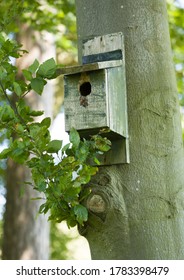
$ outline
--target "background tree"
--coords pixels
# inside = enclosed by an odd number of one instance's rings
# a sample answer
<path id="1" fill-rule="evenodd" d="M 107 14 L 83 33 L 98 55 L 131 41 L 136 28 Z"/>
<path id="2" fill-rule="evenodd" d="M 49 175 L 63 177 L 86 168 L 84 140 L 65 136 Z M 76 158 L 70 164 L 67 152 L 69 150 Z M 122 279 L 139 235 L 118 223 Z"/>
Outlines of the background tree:
<path id="1" fill-rule="evenodd" d="M 35 192 L 30 188 L 26 188 L 24 195 L 20 198 L 20 194 L 24 181 L 28 181 L 30 176 L 28 169 L 15 163 L 10 159 L 7 164 L 6 175 L 6 182 L 7 190 L 6 201 L 7 199 L 4 221 L 4 231 L 3 254 L 3 259 L 47 259 L 49 255 L 49 224 L 46 217 L 40 215 L 37 219 L 37 223 L 35 220 L 40 204 L 38 201 L 31 201 L 31 198 L 36 196 Z M 73 17 L 72 10 L 73 5 L 71 1 L 66 1 L 60 2 L 54 1 L 42 1 L 42 4 L 37 1 L 6 1 L 2 1 L 1 6 L 2 19 L 1 22 L 1 29 L 8 34 L 13 33 L 17 40 L 22 46 L 30 52 L 26 57 L 20 59 L 16 62 L 19 69 L 25 68 L 34 61 L 35 58 L 41 60 L 55 56 L 55 47 L 53 46 L 56 40 L 48 31 L 53 32 L 62 27 L 64 35 L 66 28 L 61 24 L 61 20 L 68 22 L 69 27 L 72 28 Z M 47 115 L 51 116 L 53 112 L 52 102 L 54 91 L 51 82 L 45 89 L 45 94 L 40 98 L 36 98 L 34 94 L 27 101 L 34 108 L 44 109 Z M 64 42 L 58 41 L 58 47 L 66 49 L 66 45 L 72 50 L 66 35 L 62 37 Z M 66 15 L 68 10 L 71 14 L 68 16 Z M 70 32 L 68 32 L 68 36 L 72 36 Z"/>
<path id="2" fill-rule="evenodd" d="M 49 224 L 47 220 L 47 216 L 38 216 L 36 224 L 35 220 L 40 206 L 40 201 L 32 201 L 30 200 L 36 196 L 36 191 L 31 188 L 25 188 L 24 194 L 20 196 L 21 191 L 23 187 L 24 182 L 30 181 L 30 173 L 28 169 L 16 163 L 10 159 L 8 159 L 6 172 L 7 172 L 6 188 L 7 190 L 6 200 L 7 198 L 6 209 L 4 219 L 4 238 L 2 255 L 4 259 L 49 259 Z M 41 61 L 43 61 L 43 57 L 55 56 L 55 48 L 53 42 L 53 38 L 47 34 L 47 39 L 42 35 L 36 34 L 31 28 L 24 25 L 22 27 L 17 35 L 17 42 L 23 44 L 24 49 L 28 50 L 29 54 L 24 57 L 17 60 L 16 65 L 19 70 L 28 67 L 32 61 L 31 61 L 34 56 Z M 46 116 L 52 116 L 52 109 L 54 88 L 52 84 L 45 86 L 44 93 L 41 98 L 37 98 L 37 96 L 33 94 L 27 98 L 27 103 L 31 104 L 31 108 L 44 110 Z M 44 41 L 44 48 L 39 44 Z M 35 41 L 32 41 L 32 37 L 34 37 Z M 18 74 L 20 77 L 20 72 Z"/>
<path id="3" fill-rule="evenodd" d="M 93 259 L 183 259 L 184 255 L 183 206 L 184 185 L 183 170 L 184 166 L 183 149 L 181 134 L 181 127 L 175 76 L 173 69 L 166 6 L 166 1 L 148 1 L 144 0 L 138 1 L 131 0 L 127 1 L 122 0 L 114 1 L 87 1 L 76 0 L 79 43 L 79 50 L 81 50 L 81 42 L 87 38 L 122 31 L 125 37 L 125 53 L 127 84 L 128 111 L 130 142 L 130 163 L 119 166 L 102 167 L 96 177 L 90 184 L 93 188 L 93 194 L 99 195 L 106 206 L 102 217 L 98 214 L 98 207 L 92 212 L 83 232 L 89 242 Z M 88 198 L 87 205 L 94 202 L 93 195 Z M 81 51 L 79 55 L 81 61 Z"/>

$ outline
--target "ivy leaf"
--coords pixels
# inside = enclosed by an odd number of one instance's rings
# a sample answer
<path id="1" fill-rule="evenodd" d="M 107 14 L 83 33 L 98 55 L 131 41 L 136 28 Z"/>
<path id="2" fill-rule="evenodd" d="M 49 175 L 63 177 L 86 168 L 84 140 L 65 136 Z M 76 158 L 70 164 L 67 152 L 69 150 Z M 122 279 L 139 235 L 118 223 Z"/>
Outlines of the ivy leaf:
<path id="1" fill-rule="evenodd" d="M 44 86 L 46 83 L 46 82 L 43 78 L 39 77 L 35 77 L 37 78 L 33 78 L 31 81 L 31 88 L 40 95 L 42 94 Z"/>
<path id="2" fill-rule="evenodd" d="M 72 144 L 72 147 L 76 150 L 78 147 L 80 143 L 80 137 L 78 132 L 73 128 L 71 128 L 70 133 L 69 139 Z"/>
<path id="3" fill-rule="evenodd" d="M 52 140 L 47 146 L 47 152 L 50 153 L 58 153 L 59 149 L 60 150 L 62 146 L 62 141 L 60 140 Z"/>
<path id="4" fill-rule="evenodd" d="M 49 59 L 42 64 L 40 66 L 37 72 L 37 76 L 40 76 L 44 78 L 51 79 L 55 77 L 56 67 L 57 67 L 54 59 L 52 58 L 50 59 Z"/>
<path id="5" fill-rule="evenodd" d="M 87 210 L 83 205 L 79 204 L 77 205 L 75 205 L 73 211 L 74 209 L 75 216 L 76 214 L 76 219 L 79 224 L 83 225 L 83 222 L 87 221 L 88 217 L 88 212 Z"/>

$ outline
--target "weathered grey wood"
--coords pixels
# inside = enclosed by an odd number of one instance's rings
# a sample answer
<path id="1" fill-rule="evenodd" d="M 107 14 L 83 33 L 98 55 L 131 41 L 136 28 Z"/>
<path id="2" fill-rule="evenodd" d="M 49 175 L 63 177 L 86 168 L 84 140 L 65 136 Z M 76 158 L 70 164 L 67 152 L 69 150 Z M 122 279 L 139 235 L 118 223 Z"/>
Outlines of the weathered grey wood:
<path id="1" fill-rule="evenodd" d="M 107 126 L 106 98 L 105 91 L 105 70 L 99 70 L 98 72 L 94 71 L 87 73 L 89 79 L 92 86 L 92 90 L 91 94 L 87 97 L 89 106 L 85 107 L 80 105 L 80 94 L 78 89 L 78 85 L 82 74 L 67 75 L 65 78 L 65 104 L 64 102 L 65 110 L 65 117 L 66 131 L 68 131 L 73 127 L 78 130 L 83 130 L 83 131 L 91 129 L 92 130 L 98 128 L 102 128 Z M 84 136 L 87 137 L 88 135 L 88 131 Z"/>
<path id="2" fill-rule="evenodd" d="M 106 135 L 113 143 L 111 151 L 102 160 L 104 164 L 111 164 L 129 162 L 128 136 L 127 113 L 126 88 L 124 52 L 123 33 L 116 33 L 97 37 L 85 41 L 83 45 L 83 55 L 86 61 L 91 60 L 91 55 L 97 55 L 95 59 L 107 58 L 113 55 L 117 56 L 121 55 L 121 59 L 106 61 L 101 61 L 93 63 L 61 69 L 59 70 L 65 72 L 65 123 L 66 131 L 69 131 L 73 127 L 79 131 L 81 138 L 87 138 L 99 132 L 99 130 L 106 128 L 111 131 Z M 91 93 L 85 97 L 81 97 L 80 86 L 86 82 L 90 83 L 91 89 Z M 121 138 L 122 144 L 119 143 Z"/>
<path id="3" fill-rule="evenodd" d="M 89 71 L 98 70 L 108 68 L 116 67 L 122 65 L 122 60 L 116 60 L 112 61 L 106 61 L 81 65 L 66 67 L 61 68 L 57 69 L 57 74 L 63 75 L 61 74 L 67 75 L 79 73 Z"/>
<path id="4" fill-rule="evenodd" d="M 119 33 L 108 34 L 101 36 L 96 36 L 90 39 L 83 41 L 82 55 L 84 56 L 93 54 L 100 53 L 108 52 L 119 49 L 122 50 L 123 50 L 123 46 L 124 44 L 123 40 L 123 36 L 121 32 L 117 32 Z"/>
<path id="5" fill-rule="evenodd" d="M 128 137 L 127 113 L 126 98 L 126 83 L 125 78 L 124 67 L 118 67 L 111 69 L 107 69 L 106 73 L 107 85 L 106 83 L 107 88 L 108 108 L 108 126 L 111 130 L 116 132 L 120 135 L 124 136 L 125 138 Z"/>

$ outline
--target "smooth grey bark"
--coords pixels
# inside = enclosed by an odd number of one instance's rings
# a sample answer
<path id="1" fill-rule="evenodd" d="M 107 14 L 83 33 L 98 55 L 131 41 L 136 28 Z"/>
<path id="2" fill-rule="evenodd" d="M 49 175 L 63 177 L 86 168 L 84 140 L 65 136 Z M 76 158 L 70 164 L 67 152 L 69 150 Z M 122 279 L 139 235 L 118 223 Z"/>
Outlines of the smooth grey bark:
<path id="1" fill-rule="evenodd" d="M 184 160 L 179 108 L 174 70 L 172 60 L 166 6 L 165 0 L 99 0 L 76 0 L 79 48 L 79 58 L 81 62 L 81 50 L 82 40 L 96 36 L 118 32 L 123 32 L 125 39 L 125 53 L 127 88 L 129 137 L 130 141 L 130 163 L 117 166 L 101 167 L 100 171 L 91 183 L 93 190 L 86 203 L 90 213 L 89 221 L 80 231 L 88 240 L 90 247 L 92 259 L 184 259 Z"/>

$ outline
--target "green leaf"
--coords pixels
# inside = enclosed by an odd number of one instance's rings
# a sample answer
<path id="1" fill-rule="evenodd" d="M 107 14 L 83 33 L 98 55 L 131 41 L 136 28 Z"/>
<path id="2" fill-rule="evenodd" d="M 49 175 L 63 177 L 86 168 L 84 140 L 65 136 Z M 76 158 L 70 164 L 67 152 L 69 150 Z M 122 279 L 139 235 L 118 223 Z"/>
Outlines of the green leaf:
<path id="1" fill-rule="evenodd" d="M 36 144 L 36 149 L 39 149 L 41 151 L 45 151 L 46 149 L 47 144 L 50 142 L 50 133 L 47 127 L 45 126 L 41 126 L 40 123 L 32 123 L 34 124 L 30 124 L 29 127 L 30 136 L 34 139 L 34 143 Z"/>
<path id="2" fill-rule="evenodd" d="M 38 200 L 43 200 L 45 198 L 41 197 L 37 197 L 29 199 L 33 201 Z"/>
<path id="3" fill-rule="evenodd" d="M 35 117 L 40 116 L 44 114 L 44 111 L 40 111 L 30 110 L 30 111 L 26 113 L 30 116 L 31 116 Z"/>
<path id="4" fill-rule="evenodd" d="M 3 150 L 0 154 L 0 159 L 6 159 L 10 153 L 11 151 L 11 149 L 7 148 Z"/>
<path id="5" fill-rule="evenodd" d="M 87 141 L 83 142 L 81 141 L 79 146 L 77 150 L 76 149 L 76 154 L 75 154 L 77 159 L 82 163 L 86 161 L 88 157 L 89 153 L 89 146 Z"/>
<path id="6" fill-rule="evenodd" d="M 95 141 L 95 146 L 99 151 L 103 152 L 107 152 L 109 149 L 110 151 L 111 145 L 110 139 L 109 141 L 108 139 L 104 137 L 104 138 L 99 135 L 96 135 L 91 138 Z"/>
<path id="7" fill-rule="evenodd" d="M 34 77 L 31 81 L 31 88 L 40 95 L 42 94 L 44 86 L 46 83 L 46 82 L 43 78 L 39 77 L 35 78 Z"/>
<path id="8" fill-rule="evenodd" d="M 84 189 L 83 187 L 80 193 L 80 201 L 84 200 L 85 198 L 91 194 L 91 189 L 89 188 L 84 187 Z"/>
<path id="9" fill-rule="evenodd" d="M 31 168 L 37 167 L 39 164 L 39 159 L 37 158 L 33 158 L 27 162 L 28 167 Z"/>
<path id="10" fill-rule="evenodd" d="M 49 128 L 51 124 L 51 118 L 49 117 L 45 118 L 41 121 L 41 126 L 45 126 L 45 127 Z"/>
<path id="11" fill-rule="evenodd" d="M 40 66 L 37 72 L 37 76 L 41 76 L 41 77 L 49 79 L 53 78 L 55 76 L 56 68 L 57 67 L 54 59 L 52 58 L 50 59 L 49 59 L 42 64 Z"/>
<path id="12" fill-rule="evenodd" d="M 40 205 L 39 209 L 39 213 L 42 214 L 46 214 L 47 213 L 49 209 L 49 205 L 47 203 L 43 203 L 45 204 Z"/>
<path id="13" fill-rule="evenodd" d="M 22 90 L 20 86 L 17 82 L 13 82 L 14 90 L 17 95 L 17 96 L 21 96 L 22 92 Z"/>
<path id="14" fill-rule="evenodd" d="M 20 134 L 24 133 L 24 129 L 23 124 L 22 126 L 19 122 L 16 126 L 16 132 L 18 133 L 22 133 Z"/>
<path id="15" fill-rule="evenodd" d="M 34 64 L 32 64 L 28 67 L 28 71 L 32 73 L 32 74 L 35 73 L 39 65 L 39 63 L 37 59 L 34 59 L 36 60 L 32 63 Z"/>
<path id="16" fill-rule="evenodd" d="M 4 103 L 3 107 L 0 107 L 0 118 L 2 122 L 8 122 L 15 119 L 15 114 L 13 110 L 9 105 L 5 104 Z"/>
<path id="17" fill-rule="evenodd" d="M 38 167 L 36 165 L 33 169 L 32 167 L 32 172 L 31 170 L 33 180 L 35 185 L 35 189 L 39 191 L 40 192 L 45 192 L 47 185 L 47 183 L 46 183 L 44 175 L 40 172 Z"/>
<path id="18" fill-rule="evenodd" d="M 70 229 L 71 227 L 75 227 L 77 224 L 76 220 L 72 217 L 69 216 L 66 221 L 67 223 L 68 228 Z"/>
<path id="19" fill-rule="evenodd" d="M 60 140 L 52 140 L 47 146 L 47 152 L 50 153 L 59 153 L 57 152 L 61 149 L 62 145 L 62 141 Z"/>
<path id="20" fill-rule="evenodd" d="M 87 221 L 88 217 L 88 212 L 87 210 L 83 205 L 79 204 L 77 205 L 75 205 L 74 208 L 74 212 L 76 216 L 76 219 L 79 224 L 83 225 L 83 222 Z"/>
<path id="21" fill-rule="evenodd" d="M 80 143 L 80 137 L 78 132 L 73 128 L 71 128 L 70 132 L 69 139 L 72 144 L 72 148 L 74 148 L 76 150 L 78 147 Z"/>
<path id="22" fill-rule="evenodd" d="M 7 73 L 4 71 L 3 66 L 1 70 L 0 68 L 0 78 L 2 82 L 7 76 Z"/>
<path id="23" fill-rule="evenodd" d="M 10 156 L 15 162 L 22 164 L 28 159 L 30 153 L 29 152 L 27 149 L 26 145 L 23 141 L 19 141 L 18 139 L 14 141 L 11 147 L 11 151 Z"/>
<path id="24" fill-rule="evenodd" d="M 67 151 L 70 147 L 70 143 L 69 143 L 65 145 L 64 145 L 62 149 L 62 151 L 63 153 Z"/>
<path id="25" fill-rule="evenodd" d="M 32 79 L 32 72 L 25 69 L 23 70 L 22 70 L 24 77 L 29 81 L 33 80 Z"/>
<path id="26" fill-rule="evenodd" d="M 34 123 L 29 126 L 29 130 L 30 136 L 34 139 L 35 139 L 41 136 L 40 133 L 41 128 L 40 127 L 39 123 Z"/>
<path id="27" fill-rule="evenodd" d="M 96 164 L 99 165 L 100 165 L 100 161 L 95 157 L 93 159 Z"/>
<path id="28" fill-rule="evenodd" d="M 96 174 L 98 170 L 98 167 L 94 166 L 87 165 L 83 165 L 81 169 L 80 169 L 78 173 L 79 177 L 75 180 L 80 181 L 81 184 L 86 184 L 90 181 L 91 177 L 91 176 Z"/>

